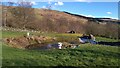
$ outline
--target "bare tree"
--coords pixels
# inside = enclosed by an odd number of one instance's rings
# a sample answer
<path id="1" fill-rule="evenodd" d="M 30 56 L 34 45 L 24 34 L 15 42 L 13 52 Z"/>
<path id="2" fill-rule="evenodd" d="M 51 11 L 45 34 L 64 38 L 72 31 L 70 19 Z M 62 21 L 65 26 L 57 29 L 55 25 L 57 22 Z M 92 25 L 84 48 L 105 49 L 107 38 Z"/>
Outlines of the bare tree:
<path id="1" fill-rule="evenodd" d="M 8 1 L 8 6 L 13 6 L 15 3 L 11 0 Z"/>
<path id="2" fill-rule="evenodd" d="M 33 3 L 27 0 L 21 0 L 17 2 L 17 3 L 19 7 L 32 8 L 33 4 Z"/>
<path id="3" fill-rule="evenodd" d="M 21 0 L 22 1 L 18 2 L 17 1 L 18 7 L 12 8 L 9 10 L 12 14 L 12 15 L 14 18 L 15 19 L 14 22 L 19 24 L 19 25 L 24 27 L 22 28 L 26 28 L 26 25 L 29 25 L 27 24 L 33 21 L 31 20 L 33 20 L 35 16 L 34 15 L 34 8 L 31 8 L 33 4 L 30 2 L 25 1 Z"/>
<path id="4" fill-rule="evenodd" d="M 112 23 L 108 23 L 106 26 L 106 37 L 117 39 L 118 39 L 118 24 Z"/>

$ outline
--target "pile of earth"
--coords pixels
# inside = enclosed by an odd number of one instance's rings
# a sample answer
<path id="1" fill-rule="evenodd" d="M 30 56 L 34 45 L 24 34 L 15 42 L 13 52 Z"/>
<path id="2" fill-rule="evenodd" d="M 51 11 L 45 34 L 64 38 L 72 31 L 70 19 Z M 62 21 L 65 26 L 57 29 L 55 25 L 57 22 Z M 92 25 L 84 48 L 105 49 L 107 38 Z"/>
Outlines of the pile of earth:
<path id="1" fill-rule="evenodd" d="M 12 47 L 25 49 L 27 47 L 31 45 L 39 44 L 43 44 L 43 42 L 47 41 L 51 41 L 51 42 L 56 40 L 56 38 L 49 37 L 41 36 L 32 36 L 26 37 L 28 36 L 22 36 L 24 37 L 11 38 L 5 38 L 4 41 L 6 43 L 10 46 Z"/>
<path id="2" fill-rule="evenodd" d="M 38 36 L 32 36 L 26 37 L 28 36 L 22 36 L 24 37 L 10 38 L 6 38 L 4 39 L 5 43 L 6 43 L 10 46 L 15 48 L 26 49 L 47 49 L 47 46 L 50 44 L 57 44 L 58 42 L 57 38 L 55 37 L 51 38 L 53 37 Z M 62 49 L 69 48 L 74 48 L 74 46 L 78 46 L 78 44 L 71 42 L 61 42 L 62 44 Z"/>

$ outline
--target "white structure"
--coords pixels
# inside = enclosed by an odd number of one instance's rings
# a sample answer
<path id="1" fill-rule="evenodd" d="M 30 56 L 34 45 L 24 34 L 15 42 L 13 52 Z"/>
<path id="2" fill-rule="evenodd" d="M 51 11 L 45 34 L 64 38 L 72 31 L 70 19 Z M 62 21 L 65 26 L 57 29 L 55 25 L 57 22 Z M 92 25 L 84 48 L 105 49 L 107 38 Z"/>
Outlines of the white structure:
<path id="1" fill-rule="evenodd" d="M 72 49 L 75 49 L 76 48 L 75 44 L 73 47 L 72 45 Z"/>
<path id="2" fill-rule="evenodd" d="M 95 41 L 95 37 L 91 34 L 90 35 L 92 40 Z"/>
<path id="3" fill-rule="evenodd" d="M 96 44 L 95 38 L 91 39 L 89 39 L 79 38 L 79 40 L 81 43 L 85 43 L 88 42 L 94 44 Z"/>
<path id="4" fill-rule="evenodd" d="M 89 41 L 88 39 L 80 38 L 79 37 L 79 41 L 82 43 L 85 43 Z"/>
<path id="5" fill-rule="evenodd" d="M 27 37 L 29 37 L 30 33 L 28 31 L 27 33 Z"/>
<path id="6" fill-rule="evenodd" d="M 62 43 L 60 42 L 58 42 L 58 48 L 61 49 L 62 45 Z"/>

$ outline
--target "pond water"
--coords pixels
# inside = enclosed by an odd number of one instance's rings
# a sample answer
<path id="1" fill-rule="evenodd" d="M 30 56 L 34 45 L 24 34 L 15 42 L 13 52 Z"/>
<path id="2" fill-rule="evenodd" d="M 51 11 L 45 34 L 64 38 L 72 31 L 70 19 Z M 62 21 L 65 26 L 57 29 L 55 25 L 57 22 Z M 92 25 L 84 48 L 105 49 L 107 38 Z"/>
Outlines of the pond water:
<path id="1" fill-rule="evenodd" d="M 30 45 L 25 48 L 28 49 L 37 50 L 41 50 L 54 49 L 58 49 L 63 48 L 61 49 L 70 48 L 74 48 L 78 47 L 79 44 L 77 44 L 72 42 L 50 42 L 52 43 L 48 43 L 34 44 Z M 61 43 L 61 45 L 59 44 Z"/>

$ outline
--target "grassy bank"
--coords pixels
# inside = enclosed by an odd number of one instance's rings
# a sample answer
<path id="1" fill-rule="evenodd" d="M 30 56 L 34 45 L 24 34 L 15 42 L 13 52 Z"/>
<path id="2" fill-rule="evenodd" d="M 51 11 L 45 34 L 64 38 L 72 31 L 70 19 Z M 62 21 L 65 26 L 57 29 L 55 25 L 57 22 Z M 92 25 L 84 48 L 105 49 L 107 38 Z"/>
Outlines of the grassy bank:
<path id="1" fill-rule="evenodd" d="M 97 45 L 93 45 L 85 44 L 87 45 L 82 45 L 76 49 L 68 49 L 56 50 L 58 49 L 50 50 L 37 50 L 39 51 L 31 50 L 22 50 L 14 48 L 6 47 L 8 46 L 3 45 L 3 66 L 59 66 L 57 65 L 64 66 L 94 66 L 98 65 L 109 66 L 118 66 L 120 62 L 119 63 L 120 56 L 119 58 L 120 54 L 118 50 L 120 49 L 120 48 L 116 47 L 106 46 Z"/>
<path id="2" fill-rule="evenodd" d="M 87 43 L 89 44 L 80 44 L 80 46 L 78 48 L 74 49 L 64 49 L 60 50 L 56 49 L 48 50 L 26 50 L 14 48 L 9 47 L 5 42 L 4 44 L 3 42 L 2 47 L 3 66 L 77 66 L 100 66 L 98 65 L 105 66 L 119 66 L 120 62 L 120 53 L 119 51 L 120 47 L 114 46 L 108 46 L 98 45 L 94 45 Z M 36 35 L 43 35 L 53 37 L 59 37 L 60 39 L 64 39 L 69 40 L 77 38 L 75 37 L 82 35 L 80 34 L 68 34 L 46 33 L 33 33 Z M 17 37 L 22 36 L 27 33 L 25 32 L 18 32 L 4 31 L 2 32 L 3 38 L 13 37 Z M 96 37 L 97 40 L 101 41 L 116 42 L 117 40 L 106 38 Z"/>

